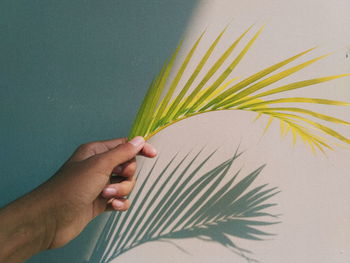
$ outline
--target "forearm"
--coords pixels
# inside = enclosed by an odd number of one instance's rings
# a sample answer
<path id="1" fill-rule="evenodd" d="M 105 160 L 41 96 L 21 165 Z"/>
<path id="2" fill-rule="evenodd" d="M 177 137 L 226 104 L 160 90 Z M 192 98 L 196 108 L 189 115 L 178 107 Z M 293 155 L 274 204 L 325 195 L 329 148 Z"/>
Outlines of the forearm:
<path id="1" fill-rule="evenodd" d="M 48 248 L 50 244 L 51 234 L 55 224 L 51 213 L 50 200 L 44 197 L 42 190 L 37 189 L 17 200 L 0 210 L 0 262 L 13 263 L 22 262 L 37 253 Z"/>
<path id="2" fill-rule="evenodd" d="M 141 137 L 135 137 L 128 143 L 124 138 L 90 143 L 81 146 L 53 177 L 35 190 L 0 210 L 0 263 L 19 263 L 24 261 L 39 252 L 47 249 L 60 247 L 68 243 L 80 233 L 93 218 L 107 210 L 124 211 L 128 209 L 129 201 L 124 197 L 129 195 L 135 184 L 136 157 L 139 153 L 147 157 L 155 157 L 156 150 Z M 112 183 L 109 176 L 115 171 L 119 175 L 125 178 L 122 182 Z M 122 171 L 117 171 L 117 167 L 122 167 Z"/>

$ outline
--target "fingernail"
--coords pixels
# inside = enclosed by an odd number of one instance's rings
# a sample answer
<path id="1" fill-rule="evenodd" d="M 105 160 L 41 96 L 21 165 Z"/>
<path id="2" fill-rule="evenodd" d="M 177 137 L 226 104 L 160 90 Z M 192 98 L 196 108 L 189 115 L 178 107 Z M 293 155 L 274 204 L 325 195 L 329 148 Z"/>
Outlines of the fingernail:
<path id="1" fill-rule="evenodd" d="M 121 208 L 125 205 L 124 204 L 122 201 L 118 200 L 114 200 L 114 206 L 117 208 Z"/>
<path id="2" fill-rule="evenodd" d="M 103 191 L 103 196 L 105 197 L 109 197 L 113 196 L 117 194 L 117 190 L 114 188 L 108 187 L 110 188 L 105 188 Z"/>
<path id="3" fill-rule="evenodd" d="M 145 141 L 143 137 L 139 136 L 138 136 L 136 137 L 135 137 L 131 140 L 128 142 L 130 143 L 136 147 L 138 147 L 144 144 Z"/>

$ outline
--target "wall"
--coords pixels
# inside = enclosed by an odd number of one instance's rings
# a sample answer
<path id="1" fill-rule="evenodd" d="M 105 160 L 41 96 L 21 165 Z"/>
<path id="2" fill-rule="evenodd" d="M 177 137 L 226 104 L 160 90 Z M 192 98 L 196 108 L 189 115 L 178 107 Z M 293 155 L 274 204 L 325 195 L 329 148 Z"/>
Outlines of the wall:
<path id="1" fill-rule="evenodd" d="M 197 175 L 203 179 L 205 173 L 233 155 L 238 146 L 244 152 L 232 166 L 227 178 L 233 178 L 236 171 L 242 169 L 236 182 L 262 164 L 266 166 L 250 189 L 266 184 L 281 191 L 266 202 L 272 206 L 266 211 L 279 216 L 271 220 L 277 220 L 279 224 L 258 227 L 258 230 L 274 234 L 261 237 L 263 241 L 246 238 L 244 227 L 232 224 L 226 230 L 237 249 L 232 249 L 227 240 L 223 242 L 220 235 L 219 221 L 208 225 L 198 223 L 196 227 L 179 230 L 169 227 L 169 233 L 159 224 L 167 224 L 166 218 L 175 221 L 186 213 L 185 207 L 181 212 L 175 209 L 184 208 L 180 202 L 195 204 L 195 200 L 184 199 L 184 192 L 175 192 L 180 201 L 169 197 L 164 205 L 170 207 L 169 211 L 160 209 L 158 205 L 168 192 L 158 195 L 159 185 L 153 193 L 158 199 L 147 198 L 138 200 L 141 208 L 141 201 L 150 200 L 150 210 L 147 205 L 140 212 L 136 208 L 126 221 L 112 221 L 109 230 L 116 234 L 108 236 L 108 243 L 102 235 L 101 244 L 107 247 L 100 262 L 153 262 L 196 262 L 249 262 L 246 256 L 265 263 L 291 262 L 347 263 L 350 257 L 349 200 L 349 147 L 334 146 L 334 150 L 326 150 L 326 154 L 314 154 L 298 135 L 294 147 L 291 133 L 281 137 L 279 120 L 275 119 L 265 135 L 264 130 L 269 118 L 265 116 L 254 122 L 255 112 L 236 110 L 199 115 L 176 123 L 150 139 L 160 152 L 148 190 L 153 187 L 174 155 L 178 154 L 173 166 L 177 165 L 189 151 L 188 163 L 201 147 L 205 147 L 197 163 L 203 161 L 213 150 L 218 149 L 216 154 Z M 256 24 L 219 73 L 230 63 L 261 25 L 266 24 L 265 28 L 244 58 L 233 71 L 229 78 L 239 77 L 236 83 L 265 68 L 312 47 L 318 48 L 283 68 L 290 68 L 315 57 L 332 52 L 329 56 L 255 93 L 270 90 L 292 82 L 350 72 L 349 46 L 350 36 L 347 31 L 350 24 L 349 11 L 349 1 L 341 0 L 332 1 L 308 0 L 250 0 L 244 1 L 222 0 L 201 0 L 189 23 L 184 49 L 188 50 L 205 27 L 207 30 L 179 87 L 185 83 L 198 62 L 222 28 L 230 24 L 220 43 L 192 86 L 196 87 L 204 75 L 230 44 L 251 25 Z M 261 98 L 310 97 L 350 101 L 350 79 L 348 77 Z M 349 121 L 349 107 L 335 107 L 331 105 L 289 104 L 268 105 L 272 107 L 293 107 L 309 109 Z M 317 118 L 311 118 L 316 122 L 326 124 L 349 139 L 349 125 L 328 124 Z M 145 178 L 155 161 L 145 160 L 140 174 Z M 161 180 L 181 177 L 181 168 L 171 177 L 172 167 Z M 215 210 L 221 218 L 223 206 Z M 173 212 L 180 216 L 167 218 Z M 195 189 L 190 181 L 185 186 Z M 210 229 L 219 230 L 209 236 Z M 216 184 L 214 179 L 208 187 Z M 214 76 L 207 86 L 214 82 Z M 331 143 L 335 142 L 334 138 L 329 138 Z M 198 230 L 196 239 L 193 233 Z M 205 204 L 208 198 L 200 204 Z M 157 210 L 162 216 L 158 217 Z"/>
<path id="2" fill-rule="evenodd" d="M 0 181 L 0 206 L 4 205 L 37 186 L 51 176 L 69 156 L 76 147 L 84 142 L 126 136 L 149 83 L 177 44 L 183 32 L 188 18 L 196 1 L 146 0 L 123 1 L 119 0 L 89 1 L 82 0 L 72 1 L 65 0 L 43 1 L 6 0 L 0 2 L 0 121 L 1 125 L 0 134 Z M 57 251 L 47 252 L 29 261 L 31 262 L 77 262 L 80 244 L 88 239 L 88 234 L 84 234 L 69 246 Z"/>

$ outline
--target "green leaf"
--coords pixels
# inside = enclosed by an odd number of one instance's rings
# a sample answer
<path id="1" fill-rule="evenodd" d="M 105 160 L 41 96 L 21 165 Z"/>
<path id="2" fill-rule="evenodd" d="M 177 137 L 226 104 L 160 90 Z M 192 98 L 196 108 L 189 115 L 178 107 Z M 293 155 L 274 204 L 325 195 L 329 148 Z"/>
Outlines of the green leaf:
<path id="1" fill-rule="evenodd" d="M 194 71 L 188 80 L 185 85 L 181 90 L 179 94 L 171 105 L 168 111 L 165 115 L 165 121 L 173 119 L 175 115 L 179 110 L 177 108 L 179 104 L 187 92 L 190 88 L 196 78 L 211 55 L 227 28 L 228 27 L 225 27 L 206 52 L 196 67 Z"/>
<path id="2" fill-rule="evenodd" d="M 254 111 L 265 111 L 263 112 L 270 111 L 287 111 L 301 113 L 305 114 L 310 115 L 319 119 L 330 122 L 347 125 L 350 125 L 350 122 L 343 120 L 330 116 L 316 112 L 309 110 L 297 108 L 289 107 L 276 107 L 274 108 L 253 108 Z"/>
<path id="3" fill-rule="evenodd" d="M 193 109 L 197 107 L 199 105 L 210 96 L 210 94 L 214 92 L 224 80 L 228 77 L 238 64 L 243 58 L 244 56 L 248 51 L 261 33 L 264 27 L 262 27 L 254 36 L 243 49 L 234 60 L 226 69 L 214 83 L 199 99 L 195 101 L 194 105 L 188 110 L 189 113 L 193 112 Z M 239 40 L 235 41 L 238 43 L 240 40 L 245 35 L 242 35 Z"/>
<path id="4" fill-rule="evenodd" d="M 345 106 L 350 106 L 350 103 L 346 102 L 331 100 L 319 98 L 308 98 L 298 97 L 294 97 L 292 98 L 286 98 L 276 99 L 258 102 L 256 103 L 248 103 L 240 106 L 238 109 L 256 108 L 257 107 L 262 106 L 279 103 L 305 103 L 322 104 L 326 105 Z"/>
<path id="5" fill-rule="evenodd" d="M 200 110 L 205 110 L 209 108 L 214 105 L 213 109 L 219 108 L 224 104 L 225 104 L 227 99 L 238 91 L 248 86 L 256 81 L 277 70 L 306 54 L 315 49 L 316 48 L 311 48 L 294 56 L 287 59 L 283 61 L 273 65 L 256 73 L 245 79 L 240 82 L 221 94 L 216 98 L 211 101 L 204 107 Z"/>
<path id="6" fill-rule="evenodd" d="M 174 96 L 176 90 L 182 77 L 188 69 L 188 65 L 205 33 L 198 38 L 186 56 L 170 85 L 168 90 L 165 94 L 165 87 L 176 57 L 181 45 L 176 49 L 169 62 L 163 67 L 159 76 L 155 78 L 140 108 L 129 137 L 140 135 L 148 139 L 167 127 L 185 119 L 204 113 L 222 110 L 242 110 L 259 112 L 258 118 L 263 114 L 272 116 L 270 104 L 299 103 L 299 104 L 289 108 L 293 112 L 297 112 L 307 116 L 303 117 L 315 117 L 325 121 L 347 126 L 348 122 L 334 117 L 304 109 L 301 103 L 318 104 L 328 106 L 349 106 L 350 103 L 320 98 L 307 98 L 297 97 L 293 98 L 283 97 L 283 93 L 330 81 L 340 78 L 350 76 L 350 74 L 343 74 L 298 81 L 275 88 L 270 88 L 271 85 L 298 72 L 331 54 L 328 54 L 311 59 L 286 69 L 283 67 L 310 52 L 315 48 L 309 49 L 268 67 L 229 87 L 234 79 L 223 83 L 244 58 L 246 54 L 263 30 L 261 27 L 237 54 L 230 64 L 212 84 L 207 87 L 205 85 L 226 61 L 234 50 L 238 48 L 238 44 L 244 40 L 247 33 L 251 30 L 251 26 L 236 39 L 213 64 L 195 88 L 191 87 L 198 75 L 205 65 L 224 34 L 226 27 L 215 39 L 193 71 L 182 89 L 180 89 L 178 95 Z M 297 123 L 295 118 L 291 118 L 287 121 L 282 121 L 282 115 L 276 115 L 272 117 L 280 120 L 281 136 L 286 137 L 290 131 L 294 143 L 298 136 L 313 149 L 333 148 L 326 140 L 318 138 L 316 134 L 307 131 Z M 334 133 L 326 129 L 329 126 L 325 125 L 317 128 L 329 136 L 338 139 L 343 137 L 342 141 L 348 143 L 340 133 Z M 264 101 L 260 98 L 281 93 L 281 97 Z M 265 133 L 273 120 L 269 119 L 265 131 Z M 280 106 L 281 111 L 287 111 L 284 106 Z M 310 124 L 315 128 L 316 124 Z M 262 88 L 267 90 L 261 92 Z M 281 71 L 273 74 L 277 70 Z M 192 90 L 188 95 L 189 90 Z"/>
<path id="7" fill-rule="evenodd" d="M 323 55 L 293 67 L 276 74 L 265 79 L 245 89 L 234 95 L 226 100 L 226 103 L 223 107 L 226 109 L 233 107 L 239 104 L 239 100 L 246 97 L 257 91 L 262 89 L 269 85 L 270 85 L 282 79 L 287 77 L 296 72 L 297 72 L 321 59 L 329 55 Z"/>
<path id="8" fill-rule="evenodd" d="M 237 106 L 259 98 L 265 97 L 271 95 L 302 88 L 313 85 L 333 80 L 344 77 L 350 76 L 350 74 L 343 74 L 339 75 L 331 76 L 319 78 L 295 82 L 276 88 L 272 89 L 256 95 L 247 97 L 232 103 L 231 105 L 226 105 L 225 108 L 232 107 L 237 107 Z"/>
<path id="9" fill-rule="evenodd" d="M 187 106 L 188 104 L 192 102 L 192 101 L 204 86 L 209 80 L 217 71 L 220 67 L 228 58 L 238 44 L 247 33 L 248 33 L 252 26 L 246 30 L 239 38 L 234 41 L 231 45 L 223 54 L 214 64 L 209 70 L 206 74 L 201 81 L 191 93 L 179 109 L 174 115 L 174 118 L 178 117 L 183 111 Z M 226 70 L 229 71 L 229 68 Z"/>
<path id="10" fill-rule="evenodd" d="M 161 118 L 162 114 L 164 114 L 164 112 L 178 84 L 194 53 L 203 36 L 205 32 L 203 32 L 193 46 L 190 51 L 187 55 L 185 59 L 170 86 L 168 91 L 166 95 L 162 101 L 158 109 L 157 108 L 157 113 L 154 119 L 154 125 L 155 127 L 152 127 L 151 131 L 155 129 L 157 124 L 157 123 Z"/>

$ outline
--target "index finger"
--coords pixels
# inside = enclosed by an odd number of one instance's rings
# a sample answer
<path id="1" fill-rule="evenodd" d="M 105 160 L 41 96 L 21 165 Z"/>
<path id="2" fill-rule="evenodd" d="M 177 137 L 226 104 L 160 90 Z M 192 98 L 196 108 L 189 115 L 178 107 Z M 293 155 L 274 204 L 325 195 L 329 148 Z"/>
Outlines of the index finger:
<path id="1" fill-rule="evenodd" d="M 72 162 L 81 161 L 93 156 L 96 155 L 106 152 L 115 148 L 119 145 L 124 143 L 127 142 L 127 138 L 118 138 L 116 139 L 108 140 L 91 142 L 89 143 L 83 144 L 77 148 L 70 158 L 69 158 L 68 162 Z"/>

